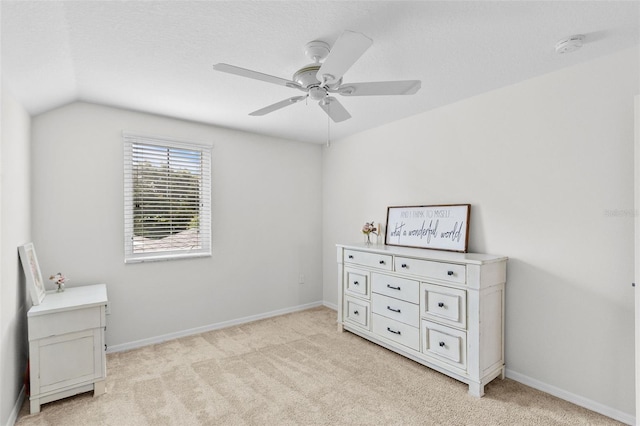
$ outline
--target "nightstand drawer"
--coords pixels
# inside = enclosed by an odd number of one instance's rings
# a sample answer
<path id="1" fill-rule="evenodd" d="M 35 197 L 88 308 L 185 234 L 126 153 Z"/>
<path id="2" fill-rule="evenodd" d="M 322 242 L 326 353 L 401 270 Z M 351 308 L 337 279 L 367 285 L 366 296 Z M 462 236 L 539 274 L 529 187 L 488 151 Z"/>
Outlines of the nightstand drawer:
<path id="1" fill-rule="evenodd" d="M 52 313 L 45 315 L 32 316 L 28 318 L 28 328 L 29 340 L 36 340 L 42 338 L 68 333 L 102 327 L 105 325 L 102 313 L 104 308 L 99 306 L 87 308 Z"/>
<path id="2" fill-rule="evenodd" d="M 420 347 L 419 343 L 420 339 L 419 329 L 403 323 L 376 314 L 372 314 L 372 322 L 373 332 L 378 335 L 396 342 L 419 352 Z"/>
<path id="3" fill-rule="evenodd" d="M 343 317 L 345 322 L 355 323 L 357 325 L 369 329 L 370 306 L 368 302 L 347 296 L 346 298 L 345 296 Z"/>
<path id="4" fill-rule="evenodd" d="M 380 254 L 371 252 L 366 252 L 344 249 L 344 263 L 352 263 L 379 269 L 392 270 L 393 263 L 391 255 Z"/>
<path id="5" fill-rule="evenodd" d="M 456 367 L 466 370 L 466 332 L 450 328 L 423 320 L 421 327 L 422 340 L 423 342 L 422 352 L 426 355 L 447 363 Z"/>
<path id="6" fill-rule="evenodd" d="M 444 286 L 435 285 L 426 283 L 421 283 L 421 313 L 423 317 L 432 320 L 456 327 L 462 328 L 466 328 L 466 291 L 461 289 L 456 289 Z"/>
<path id="7" fill-rule="evenodd" d="M 414 304 L 375 293 L 372 294 L 372 312 L 401 322 L 415 327 L 419 327 L 419 321 L 420 317 L 419 312 L 419 305 Z"/>
<path id="8" fill-rule="evenodd" d="M 419 276 L 428 279 L 435 279 L 443 281 L 448 281 L 453 283 L 466 284 L 466 267 L 462 265 L 450 263 L 432 261 L 401 257 L 395 257 L 395 271 Z"/>
<path id="9" fill-rule="evenodd" d="M 414 280 L 376 273 L 371 273 L 372 287 L 372 291 L 377 293 L 404 300 L 413 303 L 419 303 L 420 298 L 419 295 L 419 282 Z"/>

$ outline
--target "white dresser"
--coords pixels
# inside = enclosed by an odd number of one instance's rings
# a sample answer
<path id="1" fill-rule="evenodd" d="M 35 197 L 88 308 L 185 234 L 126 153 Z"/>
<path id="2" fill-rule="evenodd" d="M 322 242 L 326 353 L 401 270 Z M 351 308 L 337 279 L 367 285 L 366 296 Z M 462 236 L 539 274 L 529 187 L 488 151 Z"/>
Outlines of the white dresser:
<path id="1" fill-rule="evenodd" d="M 67 288 L 64 292 L 48 292 L 40 305 L 34 306 L 28 311 L 28 325 L 30 368 L 30 410 L 32 414 L 40 411 L 41 404 L 93 390 L 95 396 L 103 394 L 105 390 L 106 368 L 105 342 L 107 295 L 105 283 L 87 286 Z"/>
<path id="2" fill-rule="evenodd" d="M 351 332 L 469 385 L 469 394 L 480 397 L 484 394 L 484 386 L 498 376 L 504 379 L 504 295 L 507 257 L 470 253 L 459 253 L 389 246 L 345 245 L 340 244 L 336 246 L 339 272 L 338 328 Z"/>

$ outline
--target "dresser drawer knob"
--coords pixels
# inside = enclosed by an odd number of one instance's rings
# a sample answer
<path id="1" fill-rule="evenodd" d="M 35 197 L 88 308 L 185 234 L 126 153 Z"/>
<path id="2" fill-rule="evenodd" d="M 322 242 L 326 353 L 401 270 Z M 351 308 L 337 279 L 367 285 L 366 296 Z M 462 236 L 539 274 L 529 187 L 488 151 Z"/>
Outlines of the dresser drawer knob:
<path id="1" fill-rule="evenodd" d="M 399 286 L 396 287 L 389 284 L 387 284 L 387 288 L 400 291 L 401 289 L 401 287 Z"/>
<path id="2" fill-rule="evenodd" d="M 353 312 L 354 315 L 359 315 L 359 311 L 356 310 L 354 311 Z"/>
<path id="3" fill-rule="evenodd" d="M 446 346 L 445 345 L 445 342 L 441 341 L 440 343 L 439 341 L 439 346 L 442 347 Z"/>
<path id="4" fill-rule="evenodd" d="M 393 312 L 400 313 L 401 313 L 401 310 L 399 309 L 395 309 L 389 306 L 387 306 L 387 309 Z"/>
<path id="5" fill-rule="evenodd" d="M 385 263 L 385 261 L 384 260 L 380 260 L 379 263 L 379 264 L 384 265 Z"/>
<path id="6" fill-rule="evenodd" d="M 387 331 L 388 331 L 394 334 L 401 335 L 401 332 L 399 331 L 394 330 L 389 327 L 387 327 Z"/>
<path id="7" fill-rule="evenodd" d="M 350 259 L 353 259 L 353 255 L 348 255 L 349 260 Z"/>
<path id="8" fill-rule="evenodd" d="M 406 269 L 408 267 L 407 264 L 403 263 L 402 265 L 401 263 L 401 268 L 405 268 Z"/>
<path id="9" fill-rule="evenodd" d="M 454 275 L 454 272 L 450 270 L 448 272 L 447 270 L 447 275 L 450 276 Z"/>
<path id="10" fill-rule="evenodd" d="M 443 302 L 439 302 L 438 305 L 438 307 L 442 308 L 444 307 L 444 303 Z"/>
<path id="11" fill-rule="evenodd" d="M 358 281 L 354 281 L 353 284 L 357 286 L 359 285 L 359 282 Z"/>

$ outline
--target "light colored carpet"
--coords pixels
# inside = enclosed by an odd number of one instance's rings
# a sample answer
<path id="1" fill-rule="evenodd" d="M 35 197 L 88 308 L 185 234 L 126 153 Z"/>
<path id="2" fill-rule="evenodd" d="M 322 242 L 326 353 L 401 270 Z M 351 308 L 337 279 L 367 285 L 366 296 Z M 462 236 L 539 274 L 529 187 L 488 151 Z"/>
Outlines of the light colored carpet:
<path id="1" fill-rule="evenodd" d="M 309 310 L 183 338 L 126 352 L 109 354 L 107 358 L 107 393 L 95 398 L 88 393 L 43 405 L 41 414 L 28 415 L 28 401 L 22 408 L 17 425 L 154 425 L 349 425 L 353 424 L 428 425 L 607 425 L 621 424 L 613 420 L 510 380 L 496 379 L 486 387 L 486 394 L 482 399 L 468 396 L 467 386 L 347 332 L 336 332 L 336 312 L 326 308 L 314 308 Z"/>

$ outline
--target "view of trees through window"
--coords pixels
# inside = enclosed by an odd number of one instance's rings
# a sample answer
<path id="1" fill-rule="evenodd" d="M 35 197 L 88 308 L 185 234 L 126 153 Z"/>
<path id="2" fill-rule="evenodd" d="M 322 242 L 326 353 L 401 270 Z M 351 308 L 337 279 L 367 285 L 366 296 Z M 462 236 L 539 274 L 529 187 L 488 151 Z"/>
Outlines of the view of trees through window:
<path id="1" fill-rule="evenodd" d="M 194 173 L 188 169 L 176 169 L 169 164 L 161 165 L 155 165 L 149 162 L 134 165 L 133 175 L 134 235 L 154 239 L 160 239 L 193 228 L 198 228 L 198 224 L 200 208 L 200 175 Z"/>
<path id="2" fill-rule="evenodd" d="M 170 147 L 141 144 L 132 145 L 132 185 L 133 253 L 141 253 L 171 250 L 189 250 L 201 248 L 200 225 L 202 202 L 202 152 Z"/>

